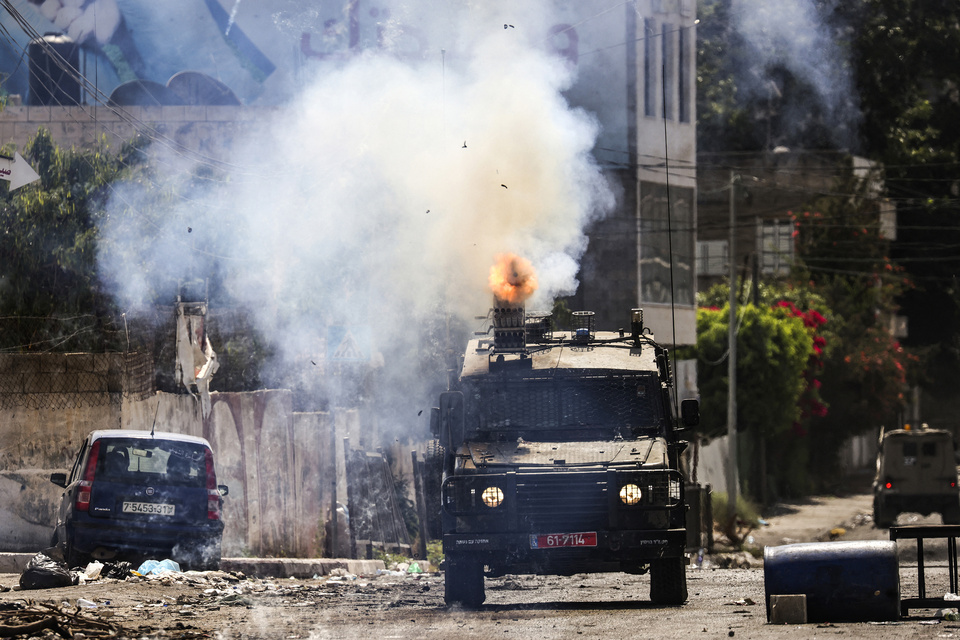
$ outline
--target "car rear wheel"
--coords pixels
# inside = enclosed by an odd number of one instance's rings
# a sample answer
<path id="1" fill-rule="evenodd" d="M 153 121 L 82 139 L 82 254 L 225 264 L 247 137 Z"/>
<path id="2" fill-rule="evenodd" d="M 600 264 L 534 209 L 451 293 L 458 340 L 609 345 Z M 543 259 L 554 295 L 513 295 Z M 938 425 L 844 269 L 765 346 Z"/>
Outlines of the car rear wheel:
<path id="1" fill-rule="evenodd" d="M 483 564 L 478 560 L 470 558 L 461 554 L 447 554 L 445 561 L 445 601 L 447 605 L 458 604 L 470 608 L 480 607 L 485 598 L 483 570 Z"/>
<path id="2" fill-rule="evenodd" d="M 80 553 L 75 550 L 72 544 L 68 539 L 64 547 L 64 558 L 69 568 L 72 569 L 85 566 L 88 561 L 86 555 Z"/>
<path id="3" fill-rule="evenodd" d="M 669 558 L 653 561 L 650 565 L 650 598 L 653 603 L 666 605 L 682 605 L 687 599 L 686 571 L 684 558 Z"/>

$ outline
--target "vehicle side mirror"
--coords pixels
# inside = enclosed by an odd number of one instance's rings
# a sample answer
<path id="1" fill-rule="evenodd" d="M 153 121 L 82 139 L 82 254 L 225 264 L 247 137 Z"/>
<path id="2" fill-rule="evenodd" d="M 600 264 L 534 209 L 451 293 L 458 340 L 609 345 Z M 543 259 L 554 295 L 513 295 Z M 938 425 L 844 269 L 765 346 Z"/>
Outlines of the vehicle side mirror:
<path id="1" fill-rule="evenodd" d="M 684 427 L 693 427 L 698 426 L 700 422 L 699 403 L 697 399 L 686 399 L 681 402 L 681 419 Z"/>
<path id="2" fill-rule="evenodd" d="M 65 488 L 67 483 L 67 477 L 66 473 L 52 473 L 50 476 L 50 481 L 57 486 Z"/>
<path id="3" fill-rule="evenodd" d="M 221 497 L 226 496 L 228 495 L 229 491 L 229 489 L 227 485 L 218 485 L 217 488 L 219 493 Z"/>

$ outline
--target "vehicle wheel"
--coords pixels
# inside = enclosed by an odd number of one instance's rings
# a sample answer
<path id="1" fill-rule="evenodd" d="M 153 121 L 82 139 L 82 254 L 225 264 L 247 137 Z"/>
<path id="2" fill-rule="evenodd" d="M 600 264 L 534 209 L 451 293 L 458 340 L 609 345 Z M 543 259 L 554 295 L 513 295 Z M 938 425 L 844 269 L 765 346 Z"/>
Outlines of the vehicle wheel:
<path id="1" fill-rule="evenodd" d="M 941 512 L 942 523 L 953 525 L 960 524 L 960 507 L 949 507 Z"/>
<path id="2" fill-rule="evenodd" d="M 874 498 L 873 513 L 874 522 L 876 528 L 881 529 L 881 528 L 888 529 L 893 523 L 894 518 L 892 518 L 888 508 L 884 508 L 883 501 L 876 497 Z"/>
<path id="3" fill-rule="evenodd" d="M 447 605 L 460 604 L 465 607 L 472 608 L 479 607 L 485 599 L 483 565 L 480 561 L 458 554 L 447 554 L 445 560 L 445 601 Z"/>
<path id="4" fill-rule="evenodd" d="M 86 556 L 74 550 L 73 546 L 68 540 L 64 549 L 64 558 L 69 568 L 72 569 L 86 566 L 87 562 Z"/>
<path id="5" fill-rule="evenodd" d="M 656 604 L 673 605 L 682 605 L 687 599 L 686 570 L 683 557 L 678 558 L 669 558 L 653 561 L 650 565 L 650 600 Z"/>

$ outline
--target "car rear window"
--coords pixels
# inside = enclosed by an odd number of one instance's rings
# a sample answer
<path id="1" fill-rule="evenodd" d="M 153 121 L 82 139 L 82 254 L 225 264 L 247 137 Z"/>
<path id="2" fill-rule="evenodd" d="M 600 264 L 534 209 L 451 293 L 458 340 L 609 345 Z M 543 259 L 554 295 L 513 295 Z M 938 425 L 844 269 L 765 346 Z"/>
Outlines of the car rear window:
<path id="1" fill-rule="evenodd" d="M 206 482 L 205 447 L 199 444 L 168 440 L 122 438 L 124 439 L 102 439 L 96 474 L 96 478 L 124 482 L 147 482 L 194 487 L 204 487 Z"/>

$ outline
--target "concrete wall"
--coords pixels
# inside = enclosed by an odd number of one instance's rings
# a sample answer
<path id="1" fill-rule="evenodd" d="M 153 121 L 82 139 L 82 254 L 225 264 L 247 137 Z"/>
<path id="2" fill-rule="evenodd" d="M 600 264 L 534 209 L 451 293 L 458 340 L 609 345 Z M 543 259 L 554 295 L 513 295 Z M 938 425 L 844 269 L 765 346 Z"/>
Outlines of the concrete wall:
<path id="1" fill-rule="evenodd" d="M 202 418 L 198 401 L 191 396 L 160 393 L 144 398 L 113 393 L 113 401 L 88 406 L 86 394 L 76 394 L 71 407 L 56 409 L 31 409 L 25 393 L 22 406 L 0 408 L 0 551 L 35 551 L 49 545 L 61 489 L 48 481 L 52 471 L 68 471 L 83 438 L 94 428 L 158 429 L 207 437 L 215 452 L 219 484 L 228 484 L 230 491 L 224 502 L 224 555 L 316 557 L 322 554 L 325 522 L 336 492 L 343 503 L 347 492 L 343 481 L 342 440 L 348 436 L 359 442 L 359 421 L 356 413 L 296 413 L 291 410 L 291 393 L 286 390 L 269 390 L 246 393 L 214 393 L 211 397 L 213 409 L 207 421 Z M 59 394 L 68 401 L 70 394 Z"/>
<path id="2" fill-rule="evenodd" d="M 698 448 L 696 478 L 702 485 L 710 484 L 715 492 L 727 492 L 727 482 L 728 440 L 726 435 L 713 440 L 708 444 Z M 841 465 L 850 475 L 873 469 L 875 465 L 877 448 L 877 436 L 871 433 L 852 437 L 843 446 L 840 453 Z M 739 460 L 740 465 L 752 464 L 750 460 Z M 693 456 L 691 450 L 688 460 Z"/>

